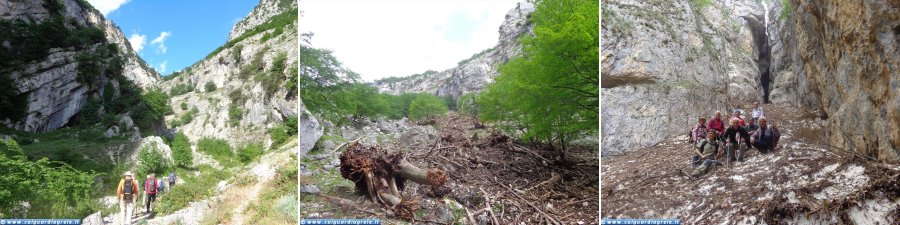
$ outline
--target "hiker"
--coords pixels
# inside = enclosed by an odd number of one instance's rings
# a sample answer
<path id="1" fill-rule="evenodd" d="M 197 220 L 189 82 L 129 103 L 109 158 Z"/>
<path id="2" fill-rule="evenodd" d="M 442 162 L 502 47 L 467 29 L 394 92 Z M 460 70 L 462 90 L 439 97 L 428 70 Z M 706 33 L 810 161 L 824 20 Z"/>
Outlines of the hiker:
<path id="1" fill-rule="evenodd" d="M 706 139 L 702 139 L 698 141 L 694 149 L 695 154 L 691 156 L 691 162 L 695 169 L 691 175 L 696 176 L 700 175 L 706 172 L 710 169 L 713 164 L 719 163 L 717 159 L 722 155 L 719 151 L 721 144 L 717 139 L 715 131 L 711 130 L 707 132 Z"/>
<path id="2" fill-rule="evenodd" d="M 691 143 L 695 143 L 700 140 L 705 138 L 708 129 L 706 125 L 706 120 L 704 117 L 700 117 L 698 123 L 691 129 L 689 141 Z"/>
<path id="3" fill-rule="evenodd" d="M 173 172 L 171 172 L 168 177 L 169 186 L 168 184 L 168 186 L 170 189 L 173 188 L 177 179 L 176 174 Z"/>
<path id="4" fill-rule="evenodd" d="M 750 140 L 754 147 L 761 153 L 767 153 L 775 149 L 777 145 L 780 138 L 780 133 L 775 125 L 767 125 L 767 121 L 766 117 L 759 117 L 759 128 L 751 136 Z"/>
<path id="5" fill-rule="evenodd" d="M 152 208 L 152 203 L 156 200 L 157 188 L 158 190 L 157 182 L 155 178 L 155 174 L 151 173 L 145 181 L 144 183 L 145 191 L 146 204 L 146 208 L 145 212 L 151 212 Z"/>
<path id="6" fill-rule="evenodd" d="M 755 123 L 758 123 L 758 119 L 765 116 L 763 108 L 760 106 L 759 102 L 753 102 L 753 107 L 751 113 L 751 121 Z"/>
<path id="7" fill-rule="evenodd" d="M 744 128 L 750 135 L 753 135 L 754 133 L 759 127 L 760 126 L 756 125 L 755 120 L 751 119 L 748 123 Z"/>
<path id="8" fill-rule="evenodd" d="M 734 161 L 743 161 L 742 157 L 742 153 L 744 150 L 738 142 L 742 140 L 746 143 L 747 149 L 752 148 L 751 144 L 749 140 L 750 135 L 744 128 L 740 126 L 739 119 L 733 117 L 730 121 L 730 126 L 726 129 L 725 134 L 727 141 L 725 145 L 726 164 L 729 165 Z"/>
<path id="9" fill-rule="evenodd" d="M 742 112 L 740 109 L 736 109 L 738 110 L 735 110 L 734 115 L 731 119 L 738 119 L 739 125 L 741 127 L 746 126 L 744 118 L 741 116 Z"/>
<path id="10" fill-rule="evenodd" d="M 117 189 L 117 194 L 119 198 L 120 212 L 122 216 L 122 224 L 131 224 L 131 220 L 133 216 L 135 195 L 139 193 L 138 185 L 137 181 L 133 178 L 133 174 L 131 171 L 127 171 L 124 175 L 124 178 L 120 180 Z"/>
<path id="11" fill-rule="evenodd" d="M 161 193 L 166 191 L 166 183 L 165 179 L 157 179 L 157 187 L 158 185 L 157 193 Z M 160 197 L 162 196 L 157 196 L 157 201 Z"/>
<path id="12" fill-rule="evenodd" d="M 707 128 L 713 130 L 717 132 L 716 135 L 721 137 L 724 132 L 724 123 L 721 118 L 721 113 L 720 111 L 716 111 L 714 117 L 710 119 L 707 125 Z"/>

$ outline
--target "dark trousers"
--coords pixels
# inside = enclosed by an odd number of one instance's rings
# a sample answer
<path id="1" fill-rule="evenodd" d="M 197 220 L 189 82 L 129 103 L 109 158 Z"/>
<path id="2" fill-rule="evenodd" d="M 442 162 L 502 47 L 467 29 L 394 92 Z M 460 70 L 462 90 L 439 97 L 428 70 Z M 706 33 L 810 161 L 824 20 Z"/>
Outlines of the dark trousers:
<path id="1" fill-rule="evenodd" d="M 147 196 L 146 211 L 149 212 L 151 207 L 151 203 L 155 201 L 156 199 L 156 193 L 150 194 L 148 192 Z"/>
<path id="2" fill-rule="evenodd" d="M 767 153 L 771 151 L 772 149 L 772 145 L 768 143 L 766 143 L 762 141 L 758 141 L 754 143 L 753 144 L 754 148 L 755 148 L 761 153 Z"/>

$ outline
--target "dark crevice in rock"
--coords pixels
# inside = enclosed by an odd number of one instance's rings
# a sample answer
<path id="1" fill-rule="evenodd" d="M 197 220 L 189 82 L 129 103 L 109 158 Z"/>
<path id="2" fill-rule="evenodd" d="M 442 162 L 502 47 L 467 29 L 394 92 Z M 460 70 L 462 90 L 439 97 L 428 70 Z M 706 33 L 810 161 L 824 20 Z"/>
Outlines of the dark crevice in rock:
<path id="1" fill-rule="evenodd" d="M 751 29 L 754 41 L 754 45 L 756 48 L 758 54 L 756 60 L 758 68 L 760 72 L 758 81 L 762 92 L 762 101 L 765 103 L 769 103 L 769 95 L 773 78 L 770 73 L 771 47 L 768 42 L 767 25 L 762 15 L 754 15 L 742 16 L 748 23 Z"/>

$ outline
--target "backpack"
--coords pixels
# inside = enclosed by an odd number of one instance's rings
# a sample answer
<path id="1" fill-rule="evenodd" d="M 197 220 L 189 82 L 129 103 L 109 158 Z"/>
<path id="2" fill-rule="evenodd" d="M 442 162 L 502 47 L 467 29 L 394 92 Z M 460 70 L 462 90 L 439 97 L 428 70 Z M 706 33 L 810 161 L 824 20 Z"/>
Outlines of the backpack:
<path id="1" fill-rule="evenodd" d="M 174 183 L 176 181 L 176 177 L 175 173 L 170 173 L 168 179 L 170 183 Z"/>
<path id="2" fill-rule="evenodd" d="M 146 191 L 149 193 L 155 193 L 157 189 L 156 180 L 155 178 L 149 178 L 146 182 L 145 180 L 145 184 L 150 184 L 147 188 L 146 186 Z"/>
<path id="3" fill-rule="evenodd" d="M 131 200 L 133 196 L 131 195 L 135 194 L 133 192 L 134 187 L 133 186 L 133 180 L 131 179 L 124 179 L 123 195 L 123 199 L 126 200 Z"/>
<path id="4" fill-rule="evenodd" d="M 710 142 L 706 139 L 703 139 L 701 144 L 699 148 L 701 152 L 701 154 L 704 150 L 705 145 L 709 143 Z M 716 151 L 718 151 L 719 145 L 719 144 L 715 142 L 711 144 L 716 147 Z"/>

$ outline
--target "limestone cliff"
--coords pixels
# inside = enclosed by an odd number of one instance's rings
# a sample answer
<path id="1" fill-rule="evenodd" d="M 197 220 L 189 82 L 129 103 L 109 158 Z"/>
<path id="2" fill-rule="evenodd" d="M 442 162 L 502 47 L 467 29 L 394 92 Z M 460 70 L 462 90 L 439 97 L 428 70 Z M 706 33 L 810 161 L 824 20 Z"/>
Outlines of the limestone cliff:
<path id="1" fill-rule="evenodd" d="M 166 117 L 167 125 L 176 132 L 182 132 L 192 140 L 208 137 L 224 139 L 235 145 L 239 143 L 256 142 L 269 146 L 271 142 L 266 130 L 277 125 L 292 116 L 298 116 L 297 105 L 296 86 L 291 84 L 296 83 L 297 65 L 297 3 L 283 4 L 276 0 L 263 0 L 243 21 L 235 26 L 228 41 L 205 59 L 176 74 L 159 85 L 162 89 L 172 95 L 171 101 L 175 114 Z M 258 13 L 269 15 L 265 21 Z"/>
<path id="2" fill-rule="evenodd" d="M 455 98 L 467 93 L 480 91 L 498 75 L 497 67 L 504 63 L 510 58 L 518 54 L 522 50 L 517 40 L 523 35 L 531 32 L 532 26 L 528 20 L 530 13 L 534 11 L 534 5 L 529 2 L 522 2 L 507 13 L 506 19 L 499 29 L 500 37 L 496 46 L 478 54 L 467 60 L 462 61 L 457 67 L 434 73 L 427 73 L 395 79 L 386 79 L 375 81 L 372 85 L 378 88 L 380 92 L 393 94 L 412 93 L 429 93 L 441 96 L 451 96 Z"/>
<path id="3" fill-rule="evenodd" d="M 786 53 L 781 59 L 783 66 L 776 68 L 779 75 L 775 81 L 776 87 L 783 87 L 784 101 L 812 110 L 822 110 L 828 119 L 826 128 L 827 140 L 831 145 L 858 152 L 880 160 L 900 161 L 900 2 L 884 0 L 844 1 L 820 1 L 792 0 L 785 19 L 775 26 L 783 31 L 777 40 L 781 42 Z M 786 8 L 773 8 L 779 11 Z"/>
<path id="4" fill-rule="evenodd" d="M 0 1 L 0 23 L 3 27 L 0 36 L 0 49 L 3 53 L 1 61 L 0 76 L 5 76 L 12 80 L 12 87 L 18 95 L 9 98 L 27 99 L 23 104 L 2 110 L 22 110 L 16 118 L 0 118 L 0 122 L 5 126 L 25 131 L 52 131 L 68 124 L 73 117 L 77 116 L 90 97 L 99 95 L 108 88 L 112 88 L 117 95 L 119 91 L 119 78 L 123 78 L 141 87 L 148 87 L 156 83 L 160 78 L 158 74 L 147 66 L 134 52 L 119 28 L 84 1 L 71 0 L 59 1 L 38 0 Z"/>
<path id="5" fill-rule="evenodd" d="M 757 84 L 760 77 L 758 61 L 762 61 L 761 53 L 756 46 L 762 43 L 758 36 L 759 32 L 764 32 L 763 6 L 755 1 L 714 1 L 709 5 L 698 5 L 693 1 L 604 1 L 601 11 L 601 93 L 602 97 L 601 122 L 601 142 L 603 153 L 617 153 L 632 149 L 653 145 L 668 137 L 684 133 L 700 117 L 709 118 L 716 109 L 726 114 L 732 110 L 734 104 L 762 100 L 762 93 Z"/>

